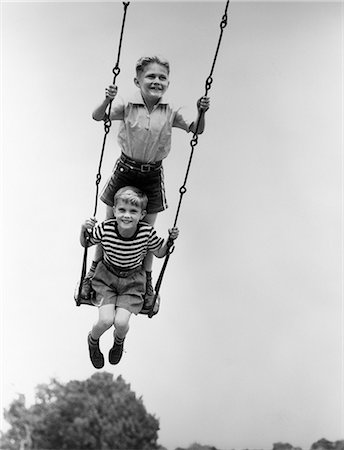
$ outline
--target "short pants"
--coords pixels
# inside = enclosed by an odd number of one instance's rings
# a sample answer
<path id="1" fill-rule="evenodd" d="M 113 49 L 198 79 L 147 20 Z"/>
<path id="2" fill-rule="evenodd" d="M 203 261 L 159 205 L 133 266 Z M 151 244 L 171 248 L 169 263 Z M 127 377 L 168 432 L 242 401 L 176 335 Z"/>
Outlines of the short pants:
<path id="1" fill-rule="evenodd" d="M 139 268 L 133 273 L 125 277 L 117 276 L 106 267 L 103 261 L 100 261 L 97 266 L 95 273 L 92 279 L 92 286 L 96 294 L 96 299 L 100 307 L 109 304 L 113 304 L 117 308 L 124 308 L 132 313 L 137 314 L 141 311 L 143 304 L 146 285 L 146 276 L 143 268 Z"/>
<path id="2" fill-rule="evenodd" d="M 161 162 L 153 164 L 142 164 L 130 159 L 123 153 L 116 163 L 114 170 L 103 191 L 100 197 L 103 202 L 109 206 L 113 206 L 115 193 L 121 188 L 127 186 L 134 186 L 146 193 L 148 198 L 147 213 L 152 214 L 160 212 L 168 208 L 165 192 L 164 177 L 163 169 Z"/>

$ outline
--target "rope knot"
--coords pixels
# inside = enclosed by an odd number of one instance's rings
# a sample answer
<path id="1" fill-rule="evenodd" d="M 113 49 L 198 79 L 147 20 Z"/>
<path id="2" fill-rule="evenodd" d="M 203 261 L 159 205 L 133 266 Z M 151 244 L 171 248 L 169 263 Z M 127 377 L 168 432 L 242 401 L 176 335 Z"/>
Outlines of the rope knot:
<path id="1" fill-rule="evenodd" d="M 225 14 L 222 19 L 220 23 L 220 27 L 222 31 L 227 25 L 228 17 L 227 19 L 227 14 Z"/>
<path id="2" fill-rule="evenodd" d="M 198 141 L 198 137 L 197 135 L 191 139 L 190 143 L 192 147 L 195 147 L 197 145 Z"/>
<path id="3" fill-rule="evenodd" d="M 121 70 L 118 66 L 117 64 L 112 70 L 112 71 L 116 78 L 118 76 Z"/>
<path id="4" fill-rule="evenodd" d="M 208 91 L 208 89 L 209 91 L 213 82 L 213 80 L 212 76 L 209 76 L 206 80 L 206 84 L 205 82 L 206 88 L 207 93 Z"/>

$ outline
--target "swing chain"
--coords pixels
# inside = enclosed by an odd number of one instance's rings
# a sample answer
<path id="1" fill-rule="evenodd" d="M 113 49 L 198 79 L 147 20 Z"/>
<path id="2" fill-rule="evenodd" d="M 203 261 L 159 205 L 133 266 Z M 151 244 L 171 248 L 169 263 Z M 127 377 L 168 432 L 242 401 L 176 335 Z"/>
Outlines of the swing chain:
<path id="1" fill-rule="evenodd" d="M 108 134 L 110 130 L 112 122 L 111 121 L 109 116 L 109 112 L 108 114 L 107 112 L 104 118 L 104 130 L 106 134 Z"/>
<path id="2" fill-rule="evenodd" d="M 186 185 L 195 148 L 198 142 L 198 131 L 200 120 L 205 111 L 201 111 L 198 118 L 195 132 L 190 142 L 191 149 L 188 163 L 183 184 L 179 190 L 180 195 L 174 221 L 174 227 L 176 226 L 180 211 L 183 197 L 187 190 Z M 224 29 L 227 24 L 227 12 L 229 4 L 229 0 L 227 0 L 225 10 L 225 12 L 222 17 L 220 24 L 221 29 L 210 73 L 206 80 L 205 87 L 205 96 L 207 96 L 209 90 L 210 90 L 213 79 L 212 77 L 216 62 L 221 42 Z M 153 311 L 156 300 L 158 296 L 159 291 L 169 258 L 174 249 L 174 245 L 173 244 L 172 250 L 168 250 L 165 259 L 164 263 L 162 268 L 157 282 L 155 286 L 155 297 L 148 316 L 150 319 L 153 315 Z"/>
<path id="3" fill-rule="evenodd" d="M 174 242 L 173 240 L 169 238 L 166 244 L 167 246 L 167 252 L 169 255 L 172 254 L 175 248 Z"/>
<path id="4" fill-rule="evenodd" d="M 101 152 L 98 167 L 98 171 L 96 175 L 96 182 L 95 201 L 94 206 L 93 217 L 95 217 L 97 212 L 98 202 L 99 185 L 101 181 L 101 170 L 107 136 L 110 131 L 111 123 L 110 115 L 112 100 L 109 104 L 108 110 L 105 114 L 104 121 L 104 134 Z M 131 2 L 122 2 L 124 8 L 123 13 L 121 30 L 119 43 L 118 48 L 117 60 L 115 66 L 112 71 L 114 75 L 113 85 L 115 83 L 116 79 L 120 72 L 119 64 L 125 23 L 127 9 L 130 3 Z M 79 307 L 81 303 L 81 296 L 82 284 L 86 274 L 87 258 L 87 248 L 89 244 L 89 238 L 86 237 L 86 245 L 84 251 L 83 261 L 80 280 L 77 298 L 76 303 Z"/>
<path id="5" fill-rule="evenodd" d="M 192 148 L 194 148 L 198 143 L 198 136 L 199 135 L 195 134 L 194 135 L 190 142 Z"/>
<path id="6" fill-rule="evenodd" d="M 115 85 L 116 78 L 119 74 L 120 72 L 120 68 L 116 65 L 112 70 L 112 71 L 115 76 L 113 85 L 114 83 Z"/>
<path id="7" fill-rule="evenodd" d="M 225 11 L 222 17 L 220 24 L 220 34 L 218 40 L 217 46 L 209 76 L 207 78 L 205 84 L 205 96 L 207 96 L 213 82 L 213 74 L 221 42 L 224 29 L 226 26 L 228 21 L 228 17 L 227 13 L 229 5 L 229 0 L 226 1 Z M 190 142 L 191 151 L 184 181 L 183 185 L 179 191 L 181 195 L 180 198 L 175 219 L 174 226 L 176 226 L 178 216 L 181 204 L 181 200 L 186 191 L 186 187 L 185 187 L 189 173 L 190 168 L 195 148 L 198 143 L 198 131 L 200 120 L 205 111 L 201 111 L 196 126 L 196 130 Z"/>
<path id="8" fill-rule="evenodd" d="M 227 6 L 224 14 L 220 23 L 220 27 L 222 31 L 227 25 L 228 20 L 227 11 L 228 7 L 227 9 Z"/>
<path id="9" fill-rule="evenodd" d="M 107 136 L 110 131 L 112 123 L 110 116 L 112 104 L 112 99 L 109 104 L 103 120 L 104 122 L 104 135 L 100 158 L 98 168 L 98 172 L 96 176 L 96 186 L 95 201 L 94 212 L 93 216 L 96 216 L 98 203 L 98 199 L 99 185 L 101 181 L 101 170 Z M 119 65 L 124 31 L 127 9 L 130 3 L 131 2 L 122 2 L 124 8 L 120 35 L 118 49 L 117 60 L 114 67 L 113 66 L 112 73 L 114 74 L 113 83 L 115 85 L 117 77 L 120 73 L 120 69 Z"/>
<path id="10" fill-rule="evenodd" d="M 211 87 L 213 80 L 212 76 L 209 76 L 206 81 L 205 86 L 206 94 L 206 96 L 208 92 L 211 88 Z"/>
<path id="11" fill-rule="evenodd" d="M 210 73 L 206 81 L 205 86 L 205 96 L 207 96 L 208 92 L 211 88 L 211 85 L 213 81 L 212 75 L 213 75 L 214 70 L 218 54 L 221 42 L 224 29 L 227 25 L 228 21 L 228 15 L 227 13 L 229 4 L 229 0 L 227 0 L 224 14 L 223 15 L 220 24 L 220 33 L 217 46 L 214 57 L 213 62 Z"/>
<path id="12" fill-rule="evenodd" d="M 89 235 L 87 231 L 85 231 L 84 236 L 85 236 L 86 244 L 84 251 L 82 266 L 82 270 L 81 277 L 79 284 L 77 297 L 76 300 L 76 306 L 80 306 L 81 304 L 81 300 L 82 282 L 83 280 L 86 272 L 88 248 L 90 243 L 90 239 Z"/>

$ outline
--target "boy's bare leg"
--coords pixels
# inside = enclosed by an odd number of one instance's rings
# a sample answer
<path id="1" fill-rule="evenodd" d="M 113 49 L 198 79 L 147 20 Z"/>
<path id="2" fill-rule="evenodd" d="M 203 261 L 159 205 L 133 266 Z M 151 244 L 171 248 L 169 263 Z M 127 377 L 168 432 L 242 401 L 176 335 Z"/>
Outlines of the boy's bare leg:
<path id="1" fill-rule="evenodd" d="M 102 334 L 110 328 L 114 323 L 115 310 L 115 306 L 111 304 L 107 304 L 109 305 L 104 305 L 98 308 L 98 320 L 93 326 L 91 332 L 91 337 L 96 341 L 98 341 Z"/>
<path id="2" fill-rule="evenodd" d="M 94 367 L 98 369 L 102 368 L 104 365 L 104 356 L 100 350 L 99 343 L 99 339 L 101 335 L 113 325 L 114 321 L 115 310 L 115 306 L 111 304 L 105 305 L 98 308 L 99 314 L 98 320 L 93 326 L 91 331 L 88 336 L 88 341 L 89 353 L 91 361 Z"/>
<path id="3" fill-rule="evenodd" d="M 153 258 L 153 254 L 149 251 L 145 258 L 143 264 L 144 269 L 146 273 L 146 292 L 145 296 L 147 297 L 152 296 L 154 295 L 154 291 L 152 281 L 152 272 Z M 144 219 L 144 221 L 148 223 L 153 226 L 154 226 L 157 217 L 157 213 L 153 213 L 155 214 L 147 214 Z"/>
<path id="4" fill-rule="evenodd" d="M 114 322 L 115 331 L 115 335 L 120 339 L 124 339 L 129 330 L 129 321 L 131 314 L 131 312 L 123 308 L 120 307 L 116 309 L 116 310 Z"/>

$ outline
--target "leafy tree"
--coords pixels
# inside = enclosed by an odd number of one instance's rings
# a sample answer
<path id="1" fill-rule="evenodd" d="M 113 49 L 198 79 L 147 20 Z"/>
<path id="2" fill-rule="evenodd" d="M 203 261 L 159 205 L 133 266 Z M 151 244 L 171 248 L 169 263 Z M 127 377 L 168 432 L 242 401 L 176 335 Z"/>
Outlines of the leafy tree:
<path id="1" fill-rule="evenodd" d="M 196 443 L 194 443 L 187 448 L 188 449 L 183 449 L 179 447 L 175 449 L 178 450 L 217 450 L 217 448 L 213 446 L 203 445 Z"/>
<path id="2" fill-rule="evenodd" d="M 294 447 L 290 444 L 288 443 L 284 443 L 278 442 L 273 444 L 273 450 L 302 450 L 298 447 Z"/>
<path id="3" fill-rule="evenodd" d="M 12 428 L 6 433 L 6 439 L 1 440 L 1 448 L 6 448 L 6 450 L 16 450 L 24 448 L 31 444 L 30 440 L 30 436 L 29 429 L 30 420 L 29 416 L 25 407 L 25 397 L 21 394 L 14 400 L 7 411 L 4 412 L 4 417 L 8 422 L 12 424 Z"/>
<path id="4" fill-rule="evenodd" d="M 344 440 L 340 440 L 335 442 L 332 442 L 324 438 L 323 438 L 312 444 L 311 449 L 312 450 L 343 450 L 344 448 Z"/>
<path id="5" fill-rule="evenodd" d="M 85 381 L 73 381 L 63 384 L 54 379 L 48 384 L 42 384 L 36 387 L 36 402 L 27 410 L 24 397 L 14 400 L 4 415 L 11 427 L 1 438 L 1 447 L 10 450 L 17 450 L 21 448 L 39 449 L 82 450 L 155 450 L 159 448 L 157 444 L 159 421 L 153 416 L 147 413 L 141 398 L 137 397 L 120 375 L 114 382 L 112 374 L 104 372 L 95 374 Z M 26 447 L 22 446 L 25 439 L 28 443 Z"/>

